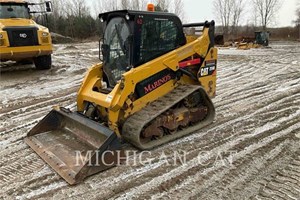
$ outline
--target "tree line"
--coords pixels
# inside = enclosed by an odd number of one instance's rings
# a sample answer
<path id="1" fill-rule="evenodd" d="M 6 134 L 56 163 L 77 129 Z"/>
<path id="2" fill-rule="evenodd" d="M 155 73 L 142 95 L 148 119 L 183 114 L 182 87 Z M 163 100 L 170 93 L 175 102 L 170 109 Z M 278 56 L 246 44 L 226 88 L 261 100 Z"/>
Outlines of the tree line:
<path id="1" fill-rule="evenodd" d="M 276 15 L 284 2 L 285 1 L 279 0 L 214 0 L 213 5 L 216 17 L 218 21 L 221 25 L 221 31 L 225 38 L 230 39 L 237 38 L 240 34 L 247 34 L 247 32 L 245 33 L 245 30 L 257 31 L 258 30 L 266 31 L 270 30 L 270 24 L 276 22 Z M 300 2 L 298 2 L 296 6 L 297 6 L 296 13 L 297 18 L 294 22 L 295 26 L 295 30 L 288 30 L 291 28 L 277 28 L 289 36 L 290 34 L 294 35 L 298 34 L 297 31 L 299 31 L 299 40 L 300 38 Z M 247 19 L 247 25 L 242 27 L 240 25 L 242 20 L 247 13 L 245 12 L 252 13 Z M 280 33 L 276 33 L 277 37 L 280 37 Z M 289 26 L 288 23 L 285 27 Z"/>
<path id="2" fill-rule="evenodd" d="M 52 0 L 52 13 L 46 16 L 40 17 L 36 17 L 36 21 L 41 24 L 46 26 L 53 32 L 66 36 L 79 39 L 83 39 L 101 35 L 103 32 L 103 28 L 98 18 L 98 14 L 105 12 L 122 9 L 137 10 L 146 10 L 147 6 L 148 0 L 93 0 L 92 3 L 88 4 L 88 1 L 80 0 Z M 157 11 L 173 12 L 177 15 L 183 20 L 185 19 L 184 12 L 184 7 L 183 0 L 154 0 L 154 4 Z"/>
<path id="3" fill-rule="evenodd" d="M 53 12 L 47 16 L 47 20 L 41 17 L 36 18 L 38 22 L 48 27 L 53 32 L 74 38 L 81 39 L 102 35 L 103 31 L 103 28 L 97 16 L 100 13 L 121 9 L 138 10 L 146 10 L 149 0 L 95 0 L 91 1 L 79 0 L 53 0 L 52 3 Z M 282 0 L 213 0 L 213 10 L 217 24 L 220 24 L 221 32 L 227 39 L 236 38 L 241 34 L 248 30 L 254 31 L 254 29 L 267 30 L 271 23 L 275 21 L 276 15 L 282 4 Z M 172 12 L 179 16 L 183 22 L 187 22 L 184 10 L 184 0 L 152 0 L 157 11 Z M 299 39 L 300 37 L 300 3 L 298 2 L 296 6 L 296 14 L 297 18 L 294 20 L 295 28 L 294 32 L 299 30 Z M 244 32 L 240 31 L 242 30 L 241 26 L 242 20 L 247 20 L 247 24 L 244 28 Z M 250 10 L 252 14 L 250 17 L 252 19 L 245 19 L 246 12 L 249 12 Z"/>

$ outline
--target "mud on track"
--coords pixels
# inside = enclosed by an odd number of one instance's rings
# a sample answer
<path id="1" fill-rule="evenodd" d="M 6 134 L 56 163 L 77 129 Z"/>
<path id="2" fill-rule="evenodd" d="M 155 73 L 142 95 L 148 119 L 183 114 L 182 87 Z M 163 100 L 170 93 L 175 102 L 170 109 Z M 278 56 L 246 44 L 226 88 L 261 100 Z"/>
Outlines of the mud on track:
<path id="1" fill-rule="evenodd" d="M 55 105 L 74 107 L 77 91 L 87 67 L 97 62 L 97 43 L 65 45 L 57 45 L 53 60 L 54 67 L 48 71 L 36 71 L 32 65 L 21 66 L 11 63 L 1 64 L 0 84 L 1 88 L 0 107 L 0 198 L 32 199 L 54 197 L 55 199 L 71 197 L 77 199 L 125 199 L 152 198 L 229 199 L 300 199 L 300 50 L 299 43 L 272 43 L 270 49 L 255 49 L 246 51 L 230 49 L 219 49 L 217 95 L 213 100 L 217 114 L 213 124 L 188 136 L 152 150 L 149 159 L 153 159 L 150 165 L 134 164 L 135 156 L 129 157 L 130 166 L 119 166 L 88 178 L 83 183 L 71 187 L 41 160 L 23 141 L 27 132 Z M 185 164 L 171 165 L 174 151 L 187 151 Z M 168 160 L 160 160 L 161 152 L 164 152 Z"/>

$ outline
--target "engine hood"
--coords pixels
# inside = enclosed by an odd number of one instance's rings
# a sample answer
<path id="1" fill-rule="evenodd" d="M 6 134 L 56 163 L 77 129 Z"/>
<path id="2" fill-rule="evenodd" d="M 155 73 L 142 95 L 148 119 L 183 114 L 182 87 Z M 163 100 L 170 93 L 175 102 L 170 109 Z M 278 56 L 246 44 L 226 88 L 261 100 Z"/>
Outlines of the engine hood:
<path id="1" fill-rule="evenodd" d="M 0 30 L 3 30 L 3 28 L 8 27 L 15 26 L 13 27 L 22 26 L 27 26 L 36 27 L 40 30 L 47 31 L 49 30 L 47 28 L 42 26 L 38 24 L 34 21 L 30 19 L 14 18 L 12 19 L 0 19 Z"/>

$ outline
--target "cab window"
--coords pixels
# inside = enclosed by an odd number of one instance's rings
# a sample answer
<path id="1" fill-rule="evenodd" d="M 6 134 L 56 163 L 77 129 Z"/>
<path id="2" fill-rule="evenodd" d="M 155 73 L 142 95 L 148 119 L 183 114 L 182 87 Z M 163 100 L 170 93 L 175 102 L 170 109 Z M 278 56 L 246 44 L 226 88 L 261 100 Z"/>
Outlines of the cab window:
<path id="1" fill-rule="evenodd" d="M 164 19 L 152 17 L 145 17 L 141 26 L 140 30 L 140 36 L 139 51 L 136 56 L 138 57 L 138 64 L 142 64 L 162 55 L 180 46 L 179 42 L 180 43 L 178 27 L 176 25 L 172 20 L 168 19 Z"/>

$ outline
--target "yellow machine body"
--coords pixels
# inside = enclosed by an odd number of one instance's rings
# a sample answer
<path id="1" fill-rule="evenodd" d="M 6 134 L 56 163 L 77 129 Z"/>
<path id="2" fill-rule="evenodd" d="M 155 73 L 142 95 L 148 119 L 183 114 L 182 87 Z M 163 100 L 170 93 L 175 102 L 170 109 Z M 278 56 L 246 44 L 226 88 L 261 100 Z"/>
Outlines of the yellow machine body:
<path id="1" fill-rule="evenodd" d="M 38 24 L 32 19 L 29 10 L 26 14 L 26 10 L 28 6 L 28 2 L 17 0 L 0 0 L 0 7 L 1 11 L 0 20 L 0 57 L 1 61 L 10 60 L 17 61 L 27 59 L 32 59 L 40 56 L 51 55 L 53 51 L 51 36 L 49 30 L 45 27 Z M 17 13 L 19 16 L 8 18 L 9 14 L 5 15 L 9 6 L 15 6 L 24 7 L 24 14 Z"/>
<path id="2" fill-rule="evenodd" d="M 39 123 L 29 132 L 25 140 L 27 144 L 67 181 L 72 184 L 82 181 L 85 177 L 108 168 L 118 163 L 122 154 L 122 141 L 130 143 L 140 149 L 150 149 L 191 133 L 214 122 L 215 110 L 211 100 L 216 94 L 217 50 L 214 46 L 214 21 L 201 23 L 182 25 L 180 20 L 176 15 L 168 13 L 132 11 L 123 10 L 100 14 L 100 18 L 105 24 L 105 31 L 100 50 L 100 57 L 104 62 L 96 64 L 89 69 L 78 92 L 77 101 L 77 111 L 73 112 L 67 109 L 58 107 L 54 109 Z M 202 27 L 200 35 L 196 33 L 184 34 L 183 29 L 190 29 L 194 27 Z M 85 155 L 89 154 L 91 157 L 78 165 L 78 151 Z M 109 160 L 111 165 L 105 165 Z"/>
<path id="3" fill-rule="evenodd" d="M 102 75 L 103 74 L 102 63 L 98 63 L 90 68 L 85 77 L 78 93 L 77 100 L 78 111 L 83 111 L 85 106 L 85 102 L 91 102 L 104 108 L 106 108 L 108 117 L 108 124 L 110 129 L 114 130 L 119 137 L 121 136 L 121 132 L 118 127 L 118 122 L 123 121 L 129 116 L 140 110 L 153 101 L 163 96 L 173 90 L 179 84 L 193 84 L 202 86 L 211 98 L 215 97 L 216 93 L 216 68 L 214 70 L 214 74 L 208 75 L 207 67 L 204 61 L 198 72 L 203 75 L 197 81 L 193 80 L 186 76 L 179 81 L 171 81 L 167 83 L 139 99 L 135 101 L 130 100 L 130 95 L 134 93 L 136 84 L 157 73 L 165 69 L 178 70 L 180 61 L 190 57 L 196 54 L 204 57 L 206 62 L 217 63 L 217 48 L 213 47 L 207 51 L 210 43 L 209 38 L 208 29 L 205 29 L 200 37 L 173 51 L 144 64 L 138 68 L 134 68 L 124 74 L 121 81 L 117 84 L 111 92 L 107 94 L 97 92 L 92 89 L 96 87 L 101 87 Z M 189 67 L 193 67 L 193 65 L 189 65 Z M 214 64 L 212 67 L 216 67 Z"/>

